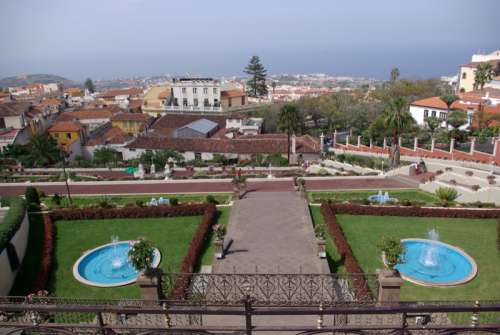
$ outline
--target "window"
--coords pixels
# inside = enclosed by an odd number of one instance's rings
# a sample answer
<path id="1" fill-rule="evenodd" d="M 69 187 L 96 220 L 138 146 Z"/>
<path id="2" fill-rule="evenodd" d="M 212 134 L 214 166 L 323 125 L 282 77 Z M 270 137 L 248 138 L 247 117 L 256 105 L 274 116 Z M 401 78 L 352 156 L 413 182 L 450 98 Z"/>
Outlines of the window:
<path id="1" fill-rule="evenodd" d="M 228 107 L 232 107 L 232 98 L 229 98 L 228 101 Z"/>
<path id="2" fill-rule="evenodd" d="M 464 73 L 463 71 L 462 75 L 462 79 L 466 79 L 467 76 L 465 71 Z"/>
<path id="3" fill-rule="evenodd" d="M 193 88 L 193 94 L 196 94 L 197 92 L 197 88 Z"/>
<path id="4" fill-rule="evenodd" d="M 201 160 L 202 158 L 202 157 L 201 153 L 195 153 L 195 160 Z"/>
<path id="5" fill-rule="evenodd" d="M 428 110 L 424 110 L 424 119 L 427 119 L 429 115 L 429 111 Z"/>
<path id="6" fill-rule="evenodd" d="M 193 102 L 194 106 L 198 106 L 198 99 L 195 98 Z"/>
<path id="7" fill-rule="evenodd" d="M 4 118 L 0 118 L 0 129 L 6 128 L 6 126 Z"/>
<path id="8" fill-rule="evenodd" d="M 433 110 L 431 115 L 433 116 L 431 117 L 436 117 L 436 111 Z"/>
<path id="9" fill-rule="evenodd" d="M 219 103 L 218 99 L 214 99 L 214 105 L 215 107 L 219 107 Z"/>
<path id="10" fill-rule="evenodd" d="M 188 106 L 188 102 L 187 98 L 183 98 L 183 106 Z"/>
<path id="11" fill-rule="evenodd" d="M 217 88 L 213 88 L 213 94 L 215 94 L 216 96 L 217 92 Z"/>
<path id="12" fill-rule="evenodd" d="M 209 102 L 208 98 L 205 98 L 204 101 L 204 106 L 207 107 L 209 106 Z"/>
<path id="13" fill-rule="evenodd" d="M 174 106 L 178 106 L 178 98 L 174 98 Z"/>
<path id="14" fill-rule="evenodd" d="M 446 112 L 440 112 L 439 118 L 441 119 L 439 120 L 446 120 Z"/>
<path id="15" fill-rule="evenodd" d="M 66 133 L 66 135 L 67 139 L 71 139 L 71 133 Z"/>
<path id="16" fill-rule="evenodd" d="M 208 88 L 203 88 L 203 92 L 204 94 L 208 94 Z"/>
<path id="17" fill-rule="evenodd" d="M 182 93 L 185 94 L 186 93 L 186 89 L 184 86 L 182 89 Z"/>

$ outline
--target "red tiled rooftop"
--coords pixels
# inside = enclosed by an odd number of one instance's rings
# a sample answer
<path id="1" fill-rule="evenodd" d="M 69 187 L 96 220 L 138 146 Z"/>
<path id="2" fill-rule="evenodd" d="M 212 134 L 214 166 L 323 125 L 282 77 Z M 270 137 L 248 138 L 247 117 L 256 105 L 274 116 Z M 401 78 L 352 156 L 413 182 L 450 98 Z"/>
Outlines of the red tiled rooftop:
<path id="1" fill-rule="evenodd" d="M 118 113 L 114 115 L 111 117 L 111 121 L 130 121 L 147 122 L 153 119 L 149 114 L 138 113 L 134 113 L 122 112 L 123 113 Z"/>
<path id="2" fill-rule="evenodd" d="M 82 127 L 79 123 L 74 122 L 70 121 L 59 121 L 55 123 L 47 130 L 50 132 L 73 132 L 80 131 Z"/>
<path id="3" fill-rule="evenodd" d="M 106 131 L 91 138 L 87 141 L 86 146 L 93 146 L 109 144 L 121 144 L 125 143 L 133 138 L 127 134 L 117 127 L 110 127 Z"/>
<path id="4" fill-rule="evenodd" d="M 222 98 L 226 98 L 241 97 L 246 95 L 245 92 L 238 90 L 223 90 L 225 91 L 221 91 L 221 96 Z"/>
<path id="5" fill-rule="evenodd" d="M 100 95 L 101 98 L 113 98 L 117 96 L 124 95 L 134 96 L 138 96 L 143 94 L 143 89 L 141 88 L 128 88 L 124 89 L 115 89 L 109 90 L 105 92 Z"/>

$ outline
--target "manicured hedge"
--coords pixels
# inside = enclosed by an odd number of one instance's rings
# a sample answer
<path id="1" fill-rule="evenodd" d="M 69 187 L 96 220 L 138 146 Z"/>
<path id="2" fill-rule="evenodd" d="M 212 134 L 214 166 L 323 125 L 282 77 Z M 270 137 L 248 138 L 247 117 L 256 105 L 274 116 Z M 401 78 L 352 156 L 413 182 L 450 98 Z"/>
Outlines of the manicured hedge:
<path id="1" fill-rule="evenodd" d="M 488 218 L 500 218 L 500 209 L 483 209 L 479 210 L 475 209 L 439 208 L 432 208 L 393 206 L 377 206 L 353 204 L 347 204 L 328 201 L 329 207 L 336 213 L 342 214 L 363 215 L 386 216 L 405 216 L 428 217 L 461 218 L 479 219 Z"/>
<path id="2" fill-rule="evenodd" d="M 498 220 L 497 233 L 497 247 L 500 252 L 500 219 Z"/>
<path id="3" fill-rule="evenodd" d="M 43 214 L 44 234 L 43 246 L 41 260 L 39 269 L 33 285 L 33 291 L 37 292 L 41 290 L 45 290 L 48 282 L 51 270 L 53 259 L 54 237 L 54 228 L 52 220 L 49 214 Z"/>
<path id="4" fill-rule="evenodd" d="M 362 269 L 354 256 L 349 244 L 341 228 L 336 219 L 335 213 L 327 203 L 323 203 L 320 208 L 322 215 L 339 253 L 344 261 L 344 264 L 357 299 L 361 301 L 373 300 L 373 294 L 370 289 Z"/>
<path id="5" fill-rule="evenodd" d="M 190 276 L 184 274 L 192 273 L 201 253 L 211 227 L 215 220 L 216 214 L 216 206 L 213 204 L 209 204 L 204 206 L 206 208 L 200 223 L 190 243 L 187 253 L 182 262 L 180 271 L 181 275 L 176 280 L 172 291 L 169 297 L 171 299 L 180 299 L 184 298 L 186 290 L 189 286 L 190 282 Z"/>
<path id="6" fill-rule="evenodd" d="M 56 210 L 52 212 L 52 220 L 89 220 L 104 219 L 127 218 L 145 218 L 166 217 L 189 216 L 195 216 L 204 214 L 207 204 L 198 204 L 190 205 L 186 204 L 176 206 L 164 205 L 144 207 L 103 208 L 77 208 Z"/>
<path id="7" fill-rule="evenodd" d="M 24 218 L 25 214 L 26 207 L 25 202 L 23 199 L 16 197 L 6 199 L 2 199 L 2 202 L 10 207 L 3 220 L 0 224 L 0 252 L 2 252 L 5 247 L 10 240 L 15 234 L 18 230 Z"/>

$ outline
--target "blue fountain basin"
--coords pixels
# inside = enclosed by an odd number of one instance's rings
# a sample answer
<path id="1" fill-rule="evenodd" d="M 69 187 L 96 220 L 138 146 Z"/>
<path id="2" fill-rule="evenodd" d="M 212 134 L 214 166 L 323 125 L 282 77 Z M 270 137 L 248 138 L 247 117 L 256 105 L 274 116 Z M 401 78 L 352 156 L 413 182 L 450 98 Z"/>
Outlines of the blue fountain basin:
<path id="1" fill-rule="evenodd" d="M 373 202 L 381 203 L 390 202 L 394 202 L 398 200 L 395 198 L 387 198 L 383 195 L 381 195 L 375 194 L 377 195 L 372 195 L 368 197 L 368 201 Z"/>
<path id="2" fill-rule="evenodd" d="M 135 282 L 139 274 L 135 268 L 128 260 L 128 252 L 135 241 L 122 241 L 113 245 L 112 243 L 100 246 L 85 253 L 77 261 L 73 267 L 73 273 L 75 278 L 79 281 L 85 284 L 98 287 L 113 287 L 127 285 Z M 157 267 L 160 262 L 161 256 L 158 250 L 155 248 L 152 266 Z"/>
<path id="3" fill-rule="evenodd" d="M 404 264 L 398 264 L 395 268 L 400 272 L 403 279 L 419 285 L 430 286 L 452 286 L 466 283 L 473 279 L 477 273 L 477 266 L 474 260 L 463 251 L 458 248 L 442 242 L 424 239 L 405 239 L 401 241 L 405 248 L 404 259 Z M 426 261 L 424 256 L 431 246 L 434 251 L 432 261 Z"/>

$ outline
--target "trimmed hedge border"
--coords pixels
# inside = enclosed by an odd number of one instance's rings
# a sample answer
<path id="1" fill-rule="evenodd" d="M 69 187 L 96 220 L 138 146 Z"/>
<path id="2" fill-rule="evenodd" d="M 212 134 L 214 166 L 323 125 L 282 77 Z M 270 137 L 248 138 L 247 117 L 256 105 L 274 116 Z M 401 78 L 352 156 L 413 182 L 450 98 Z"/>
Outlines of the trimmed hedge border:
<path id="1" fill-rule="evenodd" d="M 169 217 L 192 216 L 203 215 L 200 223 L 190 242 L 188 250 L 181 264 L 181 268 L 179 273 L 186 274 L 192 273 L 203 247 L 216 216 L 216 206 L 213 204 L 185 204 L 176 206 L 166 205 L 143 207 L 132 207 L 112 208 L 108 209 L 102 208 L 77 208 L 56 210 L 47 216 L 53 230 L 52 220 L 91 220 L 104 219 L 127 218 L 146 218 Z M 190 275 L 180 275 L 175 280 L 172 291 L 170 293 L 169 298 L 181 299 L 185 297 L 186 290 L 189 286 L 191 277 Z M 47 271 L 50 275 L 50 264 Z M 44 216 L 44 225 L 46 224 L 45 215 Z M 44 243 L 44 252 L 47 250 Z M 45 238 L 49 238 L 46 233 Z M 53 240 L 53 232 L 51 236 Z M 52 248 L 50 251 L 52 256 Z"/>
<path id="2" fill-rule="evenodd" d="M 50 275 L 53 261 L 54 237 L 54 227 L 51 216 L 45 212 L 43 215 L 44 237 L 42 253 L 39 270 L 38 271 L 37 276 L 34 282 L 33 287 L 34 293 L 46 289 Z"/>
<path id="3" fill-rule="evenodd" d="M 331 206 L 324 202 L 320 208 L 321 213 L 328 228 L 330 234 L 333 238 L 335 244 L 344 262 L 348 275 L 353 287 L 356 298 L 361 301 L 370 301 L 374 300 L 373 292 L 369 288 L 366 277 L 363 272 L 363 271 L 355 257 L 345 236 L 341 227 L 338 223 L 336 219 L 335 213 Z"/>
<path id="4" fill-rule="evenodd" d="M 170 299 L 181 299 L 185 297 L 186 291 L 190 284 L 191 275 L 185 275 L 193 272 L 195 265 L 198 260 L 203 247 L 216 216 L 216 206 L 213 204 L 208 204 L 204 206 L 206 208 L 200 223 L 190 243 L 189 248 L 183 260 L 180 271 L 181 275 L 176 280 L 173 289 L 169 296 Z"/>
<path id="5" fill-rule="evenodd" d="M 337 202 L 328 201 L 327 204 L 335 213 L 342 214 L 364 215 L 385 216 L 405 216 L 428 217 L 457 218 L 483 219 L 490 218 L 500 218 L 500 209 L 466 209 L 444 208 L 430 208 L 414 207 L 392 206 L 377 206 L 339 203 Z"/>
<path id="6" fill-rule="evenodd" d="M 0 252 L 2 252 L 11 239 L 15 234 L 18 230 L 23 220 L 26 213 L 26 205 L 25 201 L 21 198 L 16 197 L 12 197 L 7 199 L 2 199 L 2 203 L 8 204 L 9 208 L 2 222 L 0 222 Z"/>

